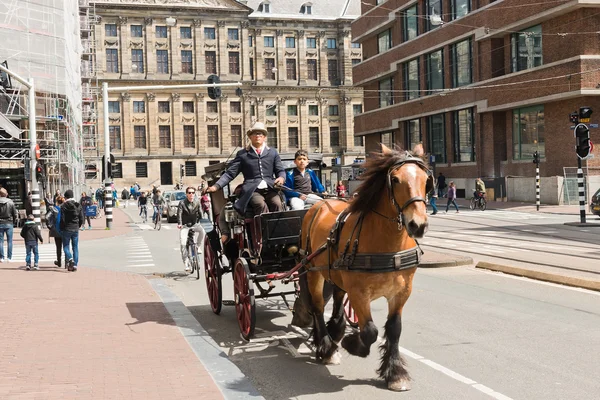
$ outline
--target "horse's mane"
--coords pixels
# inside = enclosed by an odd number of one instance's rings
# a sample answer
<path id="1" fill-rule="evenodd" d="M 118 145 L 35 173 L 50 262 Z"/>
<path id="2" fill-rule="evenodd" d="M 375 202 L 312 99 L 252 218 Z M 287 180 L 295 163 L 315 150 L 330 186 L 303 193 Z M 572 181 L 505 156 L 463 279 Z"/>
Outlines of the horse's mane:
<path id="1" fill-rule="evenodd" d="M 386 154 L 377 152 L 373 153 L 368 157 L 364 167 L 367 170 L 359 177 L 363 181 L 357 189 L 356 193 L 349 206 L 349 211 L 354 213 L 367 212 L 375 208 L 381 197 L 386 195 L 386 186 L 387 174 L 390 168 L 407 158 L 414 157 L 418 157 L 412 152 L 404 150 L 397 145 L 391 150 L 391 154 Z"/>

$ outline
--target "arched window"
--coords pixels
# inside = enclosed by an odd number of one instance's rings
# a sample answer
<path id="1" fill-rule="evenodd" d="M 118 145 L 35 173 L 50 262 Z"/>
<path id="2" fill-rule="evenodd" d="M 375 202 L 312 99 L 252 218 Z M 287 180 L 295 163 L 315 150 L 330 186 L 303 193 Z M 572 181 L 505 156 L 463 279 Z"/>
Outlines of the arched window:
<path id="1" fill-rule="evenodd" d="M 311 15 L 312 13 L 312 3 L 308 2 L 306 3 L 305 3 L 301 6 L 300 11 L 301 14 Z"/>

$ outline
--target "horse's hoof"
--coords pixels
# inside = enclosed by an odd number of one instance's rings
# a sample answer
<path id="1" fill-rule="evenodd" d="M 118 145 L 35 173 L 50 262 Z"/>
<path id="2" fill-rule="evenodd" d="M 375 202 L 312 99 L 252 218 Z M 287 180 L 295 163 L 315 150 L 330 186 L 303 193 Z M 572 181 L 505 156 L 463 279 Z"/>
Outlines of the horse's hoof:
<path id="1" fill-rule="evenodd" d="M 342 357 L 339 351 L 336 351 L 332 356 L 327 359 L 323 359 L 323 364 L 328 365 L 338 365 L 341 363 L 341 359 Z"/>
<path id="2" fill-rule="evenodd" d="M 399 379 L 401 380 L 390 382 L 388 382 L 387 386 L 389 390 L 396 391 L 406 391 L 411 390 L 411 385 L 408 379 Z"/>

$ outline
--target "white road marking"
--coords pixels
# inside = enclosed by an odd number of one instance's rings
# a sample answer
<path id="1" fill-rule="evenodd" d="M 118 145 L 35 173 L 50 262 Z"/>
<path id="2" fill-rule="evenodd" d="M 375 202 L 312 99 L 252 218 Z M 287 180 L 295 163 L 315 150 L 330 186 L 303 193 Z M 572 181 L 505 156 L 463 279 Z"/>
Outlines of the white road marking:
<path id="1" fill-rule="evenodd" d="M 151 263 L 147 264 L 140 264 L 132 265 L 128 265 L 127 268 L 131 268 L 144 267 L 155 266 L 155 264 Z"/>

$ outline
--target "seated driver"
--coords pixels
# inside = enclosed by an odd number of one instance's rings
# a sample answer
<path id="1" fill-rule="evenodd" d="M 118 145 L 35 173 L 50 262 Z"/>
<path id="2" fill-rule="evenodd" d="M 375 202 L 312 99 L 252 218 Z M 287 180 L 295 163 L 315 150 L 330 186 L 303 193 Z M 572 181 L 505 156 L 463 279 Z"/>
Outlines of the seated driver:
<path id="1" fill-rule="evenodd" d="M 284 193 L 292 210 L 302 210 L 306 204 L 312 205 L 323 199 L 314 193 L 324 193 L 325 190 L 314 171 L 306 167 L 309 165 L 308 154 L 305 150 L 298 150 L 295 154 L 294 162 L 297 167 L 288 172 L 285 186 L 293 191 L 286 190 Z"/>
<path id="2" fill-rule="evenodd" d="M 234 205 L 235 210 L 243 216 L 249 205 L 255 215 L 259 215 L 270 211 L 275 212 L 284 210 L 280 196 L 275 186 L 284 184 L 285 178 L 285 172 L 279 155 L 276 149 L 268 147 L 266 143 L 267 130 L 262 122 L 256 122 L 246 133 L 252 143 L 238 152 L 229 167 L 217 182 L 205 191 L 209 193 L 215 192 L 231 182 L 241 172 L 244 177 L 240 194 Z"/>

